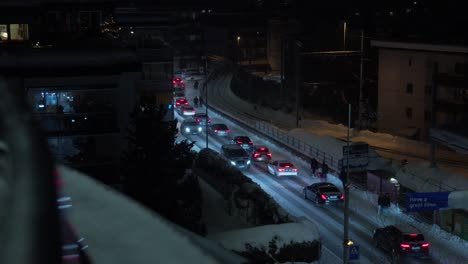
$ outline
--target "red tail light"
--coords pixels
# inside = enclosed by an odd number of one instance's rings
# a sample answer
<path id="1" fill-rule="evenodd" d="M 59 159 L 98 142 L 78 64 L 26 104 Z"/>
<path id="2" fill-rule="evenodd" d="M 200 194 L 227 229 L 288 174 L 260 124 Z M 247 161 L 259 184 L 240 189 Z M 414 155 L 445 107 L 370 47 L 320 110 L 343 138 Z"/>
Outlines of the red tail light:
<path id="1" fill-rule="evenodd" d="M 177 102 L 176 105 L 179 106 L 180 104 L 180 102 Z"/>
<path id="2" fill-rule="evenodd" d="M 237 143 L 238 144 L 242 144 L 243 142 L 238 140 Z"/>
<path id="3" fill-rule="evenodd" d="M 271 158 L 273 156 L 271 155 L 273 154 L 269 153 L 266 155 Z"/>
<path id="4" fill-rule="evenodd" d="M 428 243 L 423 243 L 421 246 L 421 247 L 426 248 L 428 248 L 430 244 Z"/>
<path id="5" fill-rule="evenodd" d="M 326 195 L 322 194 L 321 195 L 321 199 L 323 200 L 327 200 L 327 199 Z"/>
<path id="6" fill-rule="evenodd" d="M 254 156 L 254 158 L 256 158 L 260 156 L 260 154 L 259 153 L 255 153 Z"/>
<path id="7" fill-rule="evenodd" d="M 176 84 L 176 81 L 174 79 L 172 83 L 175 84 Z"/>
<path id="8" fill-rule="evenodd" d="M 202 120 L 199 118 L 197 118 L 196 121 L 199 122 Z"/>
<path id="9" fill-rule="evenodd" d="M 190 103 L 186 102 L 183 104 L 187 105 Z"/>
<path id="10" fill-rule="evenodd" d="M 211 119 L 208 119 L 208 122 L 211 122 Z"/>
<path id="11" fill-rule="evenodd" d="M 282 168 L 278 168 L 279 173 L 280 172 L 284 172 L 284 169 Z"/>
<path id="12" fill-rule="evenodd" d="M 264 151 L 266 149 L 262 147 L 262 148 L 259 149 L 262 151 Z"/>
<path id="13" fill-rule="evenodd" d="M 402 243 L 400 244 L 401 248 L 408 248 L 412 247 L 408 244 Z"/>
<path id="14" fill-rule="evenodd" d="M 344 199 L 344 195 L 342 194 L 340 197 L 341 201 L 342 200 Z"/>
<path id="15" fill-rule="evenodd" d="M 220 131 L 217 129 L 215 129 L 214 132 L 217 133 Z"/>
<path id="16" fill-rule="evenodd" d="M 285 165 L 286 169 L 287 168 L 291 167 L 289 165 Z"/>
<path id="17" fill-rule="evenodd" d="M 230 132 L 229 128 L 228 130 L 226 130 L 227 133 L 231 133 Z"/>
<path id="18" fill-rule="evenodd" d="M 250 140 L 248 144 L 251 145 L 254 143 L 251 141 Z"/>
<path id="19" fill-rule="evenodd" d="M 410 234 L 411 237 L 415 237 L 419 235 L 417 234 Z"/>
<path id="20" fill-rule="evenodd" d="M 295 168 L 291 169 L 295 172 L 297 172 L 297 168 Z"/>

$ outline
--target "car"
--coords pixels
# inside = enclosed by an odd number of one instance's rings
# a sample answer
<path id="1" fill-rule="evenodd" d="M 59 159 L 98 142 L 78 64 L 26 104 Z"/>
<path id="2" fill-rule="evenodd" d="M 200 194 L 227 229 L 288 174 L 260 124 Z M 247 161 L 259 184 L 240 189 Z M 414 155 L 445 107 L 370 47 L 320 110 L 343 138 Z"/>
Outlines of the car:
<path id="1" fill-rule="evenodd" d="M 179 98 L 181 99 L 177 99 L 175 103 L 175 107 L 178 108 L 182 106 L 188 106 L 189 104 L 186 98 Z"/>
<path id="2" fill-rule="evenodd" d="M 235 168 L 243 169 L 247 169 L 249 168 L 251 163 L 250 159 L 250 155 L 243 148 L 236 144 L 224 144 L 221 148 L 221 155 L 223 155 L 228 161 L 231 165 L 237 167 Z"/>
<path id="3" fill-rule="evenodd" d="M 213 135 L 222 136 L 228 136 L 230 133 L 230 131 L 228 127 L 224 124 L 213 124 L 208 128 L 208 132 Z"/>
<path id="4" fill-rule="evenodd" d="M 172 84 L 173 82 L 173 87 L 177 89 L 185 89 L 185 85 L 183 80 L 180 78 L 177 77 L 173 79 Z"/>
<path id="5" fill-rule="evenodd" d="M 262 162 L 268 162 L 272 159 L 272 155 L 268 148 L 264 146 L 254 146 L 253 149 L 252 153 L 252 157 L 253 161 Z"/>
<path id="6" fill-rule="evenodd" d="M 430 244 L 419 230 L 413 226 L 409 225 L 390 225 L 385 227 L 374 229 L 373 240 L 375 246 L 384 250 L 390 253 L 393 260 L 398 260 L 405 257 L 416 257 L 427 258 L 429 255 Z"/>
<path id="7" fill-rule="evenodd" d="M 267 166 L 268 172 L 276 176 L 297 176 L 297 168 L 288 160 L 277 160 L 273 161 L 270 161 Z"/>
<path id="8" fill-rule="evenodd" d="M 338 187 L 331 183 L 327 182 L 320 182 L 318 183 L 314 183 L 308 186 L 304 187 L 303 191 L 304 193 L 304 198 L 315 202 L 318 204 L 342 204 L 344 201 L 344 196 Z"/>
<path id="9" fill-rule="evenodd" d="M 211 121 L 211 119 L 205 114 L 207 113 L 196 113 L 193 117 L 193 119 L 197 121 L 200 125 L 205 126 L 206 124 L 210 125 Z"/>
<path id="10" fill-rule="evenodd" d="M 185 98 L 185 91 L 183 90 L 178 90 L 173 92 L 174 96 L 174 100 L 175 102 L 179 99 Z"/>
<path id="11" fill-rule="evenodd" d="M 236 144 L 237 144 L 243 148 L 247 150 L 251 151 L 253 146 L 253 142 L 251 140 L 248 136 L 236 136 L 231 141 L 231 143 Z"/>
<path id="12" fill-rule="evenodd" d="M 178 108 L 178 111 L 180 115 L 185 116 L 192 116 L 196 114 L 196 110 L 191 106 L 182 106 Z"/>
<path id="13" fill-rule="evenodd" d="M 181 125 L 180 130 L 181 128 L 181 133 L 185 135 L 190 134 L 194 134 L 198 135 L 201 134 L 203 129 L 201 125 L 197 122 L 193 120 L 184 120 Z"/>

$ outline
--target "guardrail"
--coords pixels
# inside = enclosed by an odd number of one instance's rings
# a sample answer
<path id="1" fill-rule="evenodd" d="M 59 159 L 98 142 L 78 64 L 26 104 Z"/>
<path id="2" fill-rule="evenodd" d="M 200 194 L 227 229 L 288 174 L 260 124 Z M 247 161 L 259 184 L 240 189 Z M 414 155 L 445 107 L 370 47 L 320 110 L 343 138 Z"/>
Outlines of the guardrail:
<path id="1" fill-rule="evenodd" d="M 310 159 L 314 158 L 321 163 L 325 162 L 332 170 L 339 171 L 342 165 L 342 161 L 339 159 L 325 152 L 318 149 L 296 137 L 289 135 L 284 131 L 273 125 L 266 122 L 253 120 L 249 118 L 240 118 L 229 113 L 224 112 L 219 108 L 208 102 L 208 108 L 217 114 L 226 118 L 254 132 L 259 132 L 268 138 L 283 146 L 287 147 L 298 155 L 305 159 Z"/>

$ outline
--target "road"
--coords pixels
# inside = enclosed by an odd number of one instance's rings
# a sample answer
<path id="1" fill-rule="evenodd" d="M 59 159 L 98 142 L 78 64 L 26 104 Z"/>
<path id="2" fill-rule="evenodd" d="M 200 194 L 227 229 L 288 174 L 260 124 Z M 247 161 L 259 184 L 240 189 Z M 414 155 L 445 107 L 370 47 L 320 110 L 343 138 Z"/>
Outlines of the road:
<path id="1" fill-rule="evenodd" d="M 268 146 L 273 154 L 273 159 L 290 159 L 298 169 L 299 177 L 284 177 L 280 178 L 269 175 L 264 165 L 255 165 L 243 173 L 258 184 L 269 194 L 290 214 L 299 217 L 305 217 L 317 225 L 323 242 L 324 247 L 322 263 L 341 263 L 343 234 L 343 206 L 318 206 L 311 202 L 304 199 L 302 192 L 303 187 L 319 180 L 311 176 L 308 162 L 294 156 L 290 152 L 251 132 L 225 119 L 213 112 L 208 112 L 214 123 L 225 123 L 231 130 L 231 136 L 246 135 L 250 137 L 254 143 Z M 355 241 L 361 248 L 361 258 L 359 263 L 390 263 L 389 255 L 380 250 L 375 249 L 372 242 L 372 233 L 375 228 L 391 223 L 404 223 L 405 219 L 399 219 L 399 215 L 389 215 L 381 217 L 377 216 L 375 197 L 371 194 L 353 188 L 350 192 L 350 218 L 349 237 Z M 453 255 L 455 261 L 460 261 L 455 251 L 451 253 L 443 241 L 431 240 L 431 252 L 434 251 L 436 256 L 445 255 Z M 222 145 L 228 142 L 228 138 L 216 137 L 209 135 L 209 147 L 214 150 L 219 151 Z M 198 136 L 187 136 L 190 140 L 195 141 L 197 146 L 205 148 L 205 134 Z M 186 97 L 192 102 L 193 97 L 198 94 L 200 90 L 194 90 L 188 81 Z M 434 257 L 427 260 L 410 260 L 404 263 L 441 263 Z M 341 187 L 339 180 L 331 174 L 328 180 Z M 205 112 L 204 108 L 198 107 L 196 111 Z M 179 120 L 184 119 L 176 114 Z"/>

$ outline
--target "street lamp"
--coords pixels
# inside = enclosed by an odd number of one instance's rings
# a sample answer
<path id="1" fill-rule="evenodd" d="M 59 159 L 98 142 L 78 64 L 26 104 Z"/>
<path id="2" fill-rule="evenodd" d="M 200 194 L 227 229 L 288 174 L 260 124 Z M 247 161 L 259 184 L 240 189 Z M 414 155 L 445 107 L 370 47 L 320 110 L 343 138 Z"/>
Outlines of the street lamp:
<path id="1" fill-rule="evenodd" d="M 208 119 L 209 121 L 208 114 L 208 99 L 207 76 L 207 58 L 208 57 L 204 56 L 202 58 L 204 61 L 204 69 L 205 79 L 204 83 L 205 95 L 205 101 L 204 99 L 205 107 L 205 112 L 206 116 L 205 125 L 206 145 L 206 149 L 207 148 L 209 147 L 208 142 Z"/>
<path id="2" fill-rule="evenodd" d="M 240 46 L 240 40 L 241 38 L 238 34 L 237 39 L 237 56 L 238 60 L 237 58 L 239 65 L 240 63 L 240 59 L 241 55 L 240 57 L 241 53 Z"/>

